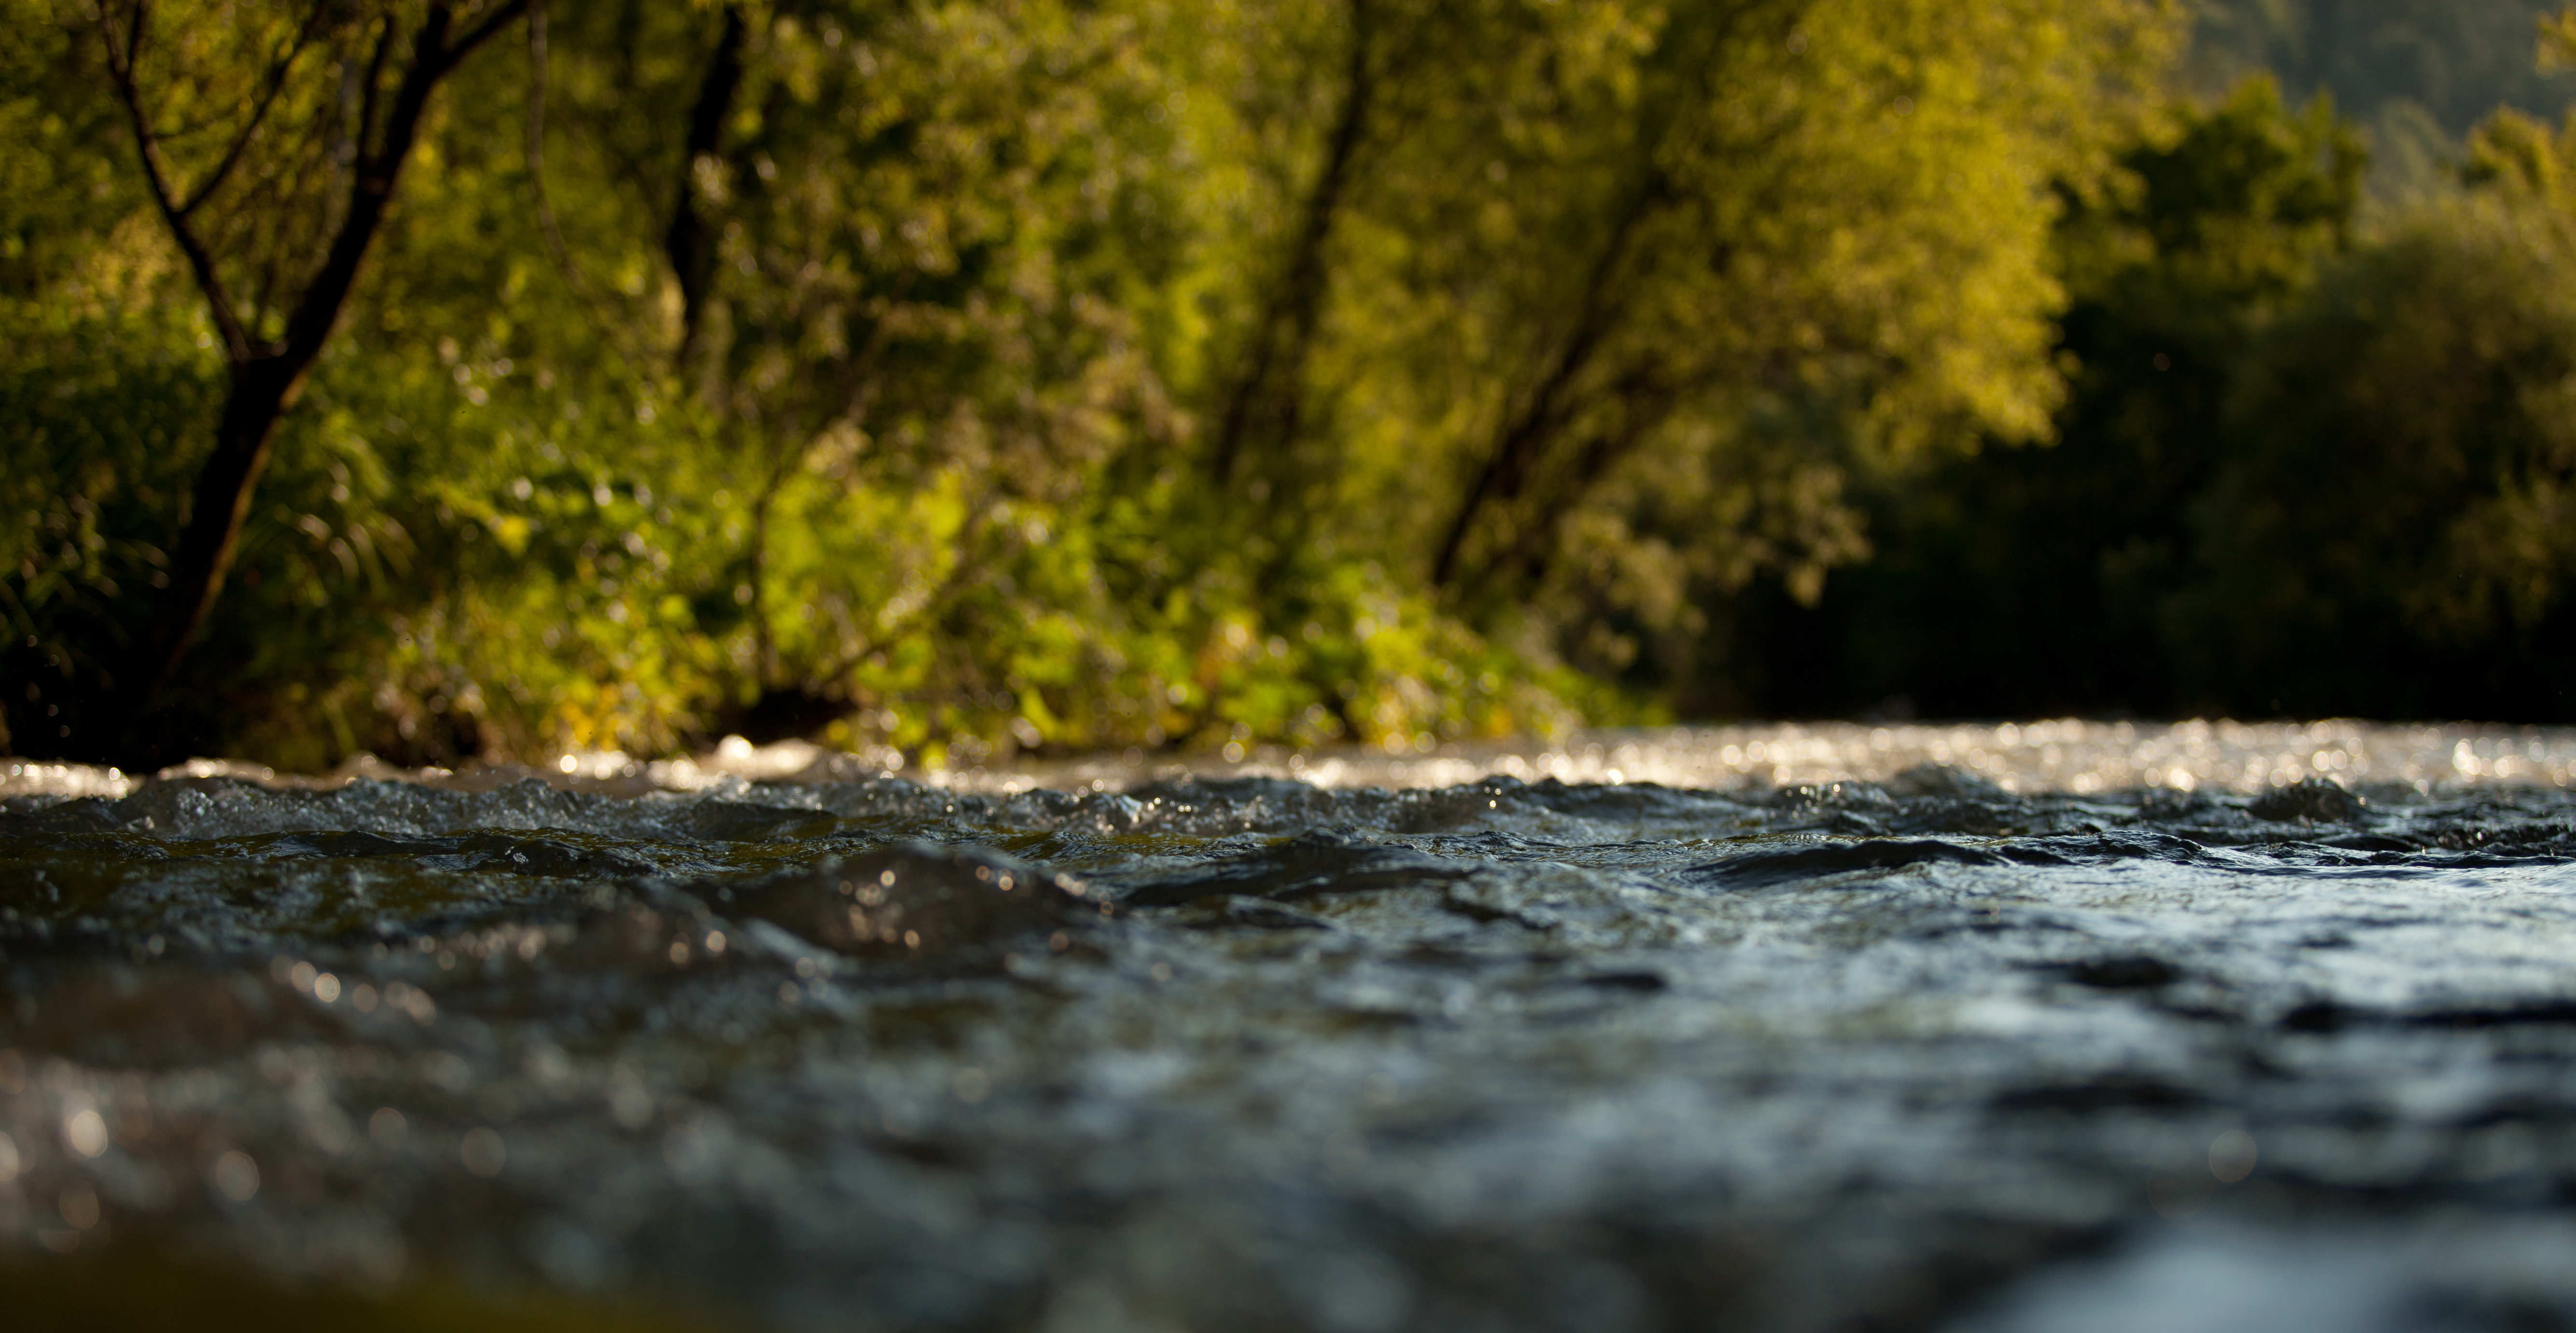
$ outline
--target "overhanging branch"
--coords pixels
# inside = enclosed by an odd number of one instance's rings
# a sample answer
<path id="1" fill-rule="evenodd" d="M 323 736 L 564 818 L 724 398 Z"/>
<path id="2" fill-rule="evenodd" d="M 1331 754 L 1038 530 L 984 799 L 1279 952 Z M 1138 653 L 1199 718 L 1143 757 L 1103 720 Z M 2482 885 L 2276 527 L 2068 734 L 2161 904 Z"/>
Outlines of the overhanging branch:
<path id="1" fill-rule="evenodd" d="M 250 361 L 255 351 L 218 270 L 212 252 L 188 224 L 185 210 L 175 198 L 159 143 L 138 87 L 135 68 L 147 26 L 147 0 L 135 0 L 121 48 L 107 5 L 100 5 L 99 20 L 111 79 L 126 110 L 148 186 L 207 303 L 230 360 L 237 365 Z"/>
<path id="2" fill-rule="evenodd" d="M 211 197 L 229 175 L 257 133 L 282 90 L 292 66 L 310 41 L 324 11 L 324 4 L 316 2 L 286 53 L 274 65 L 263 89 L 257 97 L 250 119 L 217 163 L 177 210 L 183 216 L 191 214 Z"/>

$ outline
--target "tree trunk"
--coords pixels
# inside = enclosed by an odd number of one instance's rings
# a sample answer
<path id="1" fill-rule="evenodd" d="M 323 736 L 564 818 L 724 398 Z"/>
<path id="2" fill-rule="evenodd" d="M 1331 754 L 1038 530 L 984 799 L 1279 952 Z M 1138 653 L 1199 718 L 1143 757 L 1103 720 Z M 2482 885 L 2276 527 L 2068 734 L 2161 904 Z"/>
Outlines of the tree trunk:
<path id="1" fill-rule="evenodd" d="M 303 377 L 303 366 L 290 369 L 282 356 L 236 363 L 214 450 L 197 477 L 188 524 L 172 554 L 170 580 L 147 638 L 149 671 L 138 683 L 147 695 L 167 681 L 205 623 L 234 562 L 239 537 L 279 421 Z"/>
<path id="2" fill-rule="evenodd" d="M 682 298 L 682 331 L 674 360 L 685 360 L 697 346 L 706 302 L 716 267 L 715 233 L 698 205 L 695 179 L 699 160 L 719 155 L 725 121 L 730 114 L 744 72 L 741 54 L 747 31 L 739 8 L 729 4 L 723 8 L 723 28 L 690 114 L 678 191 L 664 243 Z"/>
<path id="3" fill-rule="evenodd" d="M 1635 233 L 1667 198 L 1668 186 L 1660 171 L 1651 168 L 1618 217 L 1588 271 L 1568 333 L 1552 355 L 1521 408 L 1510 417 L 1447 524 L 1431 565 L 1432 587 L 1455 595 L 1465 581 L 1463 566 L 1469 539 L 1486 516 L 1517 501 L 1567 424 L 1581 410 L 1579 383 L 1623 316 L 1617 287 Z"/>
<path id="4" fill-rule="evenodd" d="M 1215 436 L 1210 463 L 1214 480 L 1221 486 L 1231 482 L 1256 431 L 1271 445 L 1292 443 L 1301 404 L 1302 379 L 1330 282 L 1325 253 L 1359 149 L 1365 138 L 1375 84 L 1368 0 L 1350 0 L 1351 43 L 1341 100 L 1327 141 L 1326 158 L 1309 192 L 1287 266 L 1261 313 L 1241 374 L 1228 395 Z"/>
<path id="5" fill-rule="evenodd" d="M 241 531 L 278 425 L 328 341 L 389 209 L 403 166 L 413 150 L 423 114 L 438 84 L 471 53 L 525 11 L 530 0 L 506 0 L 463 34 L 452 33 L 452 6 L 434 2 L 411 37 L 409 57 L 376 136 L 380 81 L 397 36 L 392 19 L 386 18 L 368 62 L 355 168 L 343 212 L 318 269 L 288 311 L 281 337 L 258 342 L 223 283 L 215 255 L 190 222 L 191 213 L 213 195 L 247 146 L 258 117 L 211 174 L 184 197 L 177 191 L 136 79 L 137 59 L 146 34 L 149 7 L 137 0 L 121 38 L 104 5 L 99 12 L 110 68 L 131 120 L 140 162 L 173 238 L 186 257 L 224 339 L 232 380 L 212 454 L 199 472 L 188 522 L 173 552 L 169 582 L 134 665 L 115 687 L 126 716 L 140 715 L 172 676 L 203 628 L 234 562 Z M 274 79 L 285 79 L 289 66 L 280 65 Z"/>

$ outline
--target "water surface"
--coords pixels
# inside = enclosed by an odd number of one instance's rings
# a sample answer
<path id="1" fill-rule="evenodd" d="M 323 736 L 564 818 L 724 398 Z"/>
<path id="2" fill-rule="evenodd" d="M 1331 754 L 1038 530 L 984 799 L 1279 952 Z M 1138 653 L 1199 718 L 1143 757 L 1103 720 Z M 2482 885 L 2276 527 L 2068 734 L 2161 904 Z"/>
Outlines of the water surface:
<path id="1" fill-rule="evenodd" d="M 976 774 L 886 776 L 887 758 L 734 747 L 682 767 L 583 755 L 543 770 L 292 779 L 216 764 L 156 779 L 0 762 L 0 1242 L 27 1261 L 148 1244 L 296 1281 L 383 1287 L 432 1270 L 499 1287 L 658 1294 L 769 1327 L 862 1329 L 2576 1328 L 2576 733 L 2489 729 L 2038 724 L 1988 728 L 1750 728 L 1599 735 L 1548 748 L 1038 766 Z"/>

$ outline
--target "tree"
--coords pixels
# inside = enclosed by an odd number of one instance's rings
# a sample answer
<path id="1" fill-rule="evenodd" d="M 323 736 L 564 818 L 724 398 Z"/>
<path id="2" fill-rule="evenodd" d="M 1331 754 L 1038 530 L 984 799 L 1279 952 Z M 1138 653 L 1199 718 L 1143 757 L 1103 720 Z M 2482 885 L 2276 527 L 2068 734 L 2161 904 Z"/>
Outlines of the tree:
<path id="1" fill-rule="evenodd" d="M 2561 664 L 2576 643 L 2576 281 L 2576 130 L 2554 131 L 2506 110 L 2472 136 L 2466 196 L 2427 206 L 2339 265 L 2259 342 L 2227 427 L 2233 453 L 2196 508 L 2201 575 L 2173 609 L 2173 632 L 2187 688 L 2213 703 L 2278 711 L 2558 719 L 2576 714 Z"/>
<path id="2" fill-rule="evenodd" d="M 1601 1 L 1545 7 L 1453 0 L 1378 7 L 1290 75 L 1366 108 L 1371 127 L 1344 171 L 1339 116 L 1312 116 L 1302 180 L 1334 183 L 1313 347 L 1294 374 L 1267 373 L 1265 396 L 1297 395 L 1266 418 L 1294 429 L 1249 454 L 1252 536 L 1274 549 L 1364 550 L 1426 581 L 1468 623 L 1614 671 L 1633 657 L 1615 620 L 1686 632 L 1693 604 L 1748 568 L 1822 568 L 1860 549 L 1832 494 L 1856 451 L 1902 457 L 1960 447 L 1980 434 L 2041 435 L 2060 388 L 2047 345 L 2060 292 L 2050 270 L 2051 179 L 2098 175 L 2113 133 L 2148 102 L 2170 15 L 2152 5 L 2036 2 L 1959 12 L 1907 4 L 1758 0 L 1668 8 Z M 1273 253 L 1302 256 L 1317 228 L 1280 228 Z M 1367 102 L 1347 96 L 1362 69 L 1377 69 Z M 1350 64 L 1364 34 L 1380 65 Z"/>
<path id="3" fill-rule="evenodd" d="M 2284 106 L 2271 80 L 2255 78 L 2211 106 L 2178 105 L 2119 155 L 2120 171 L 2091 192 L 2069 190 L 2053 243 L 2071 298 L 2058 343 L 2071 388 L 2046 448 L 1993 447 L 1918 470 L 1864 476 L 1858 489 L 1876 553 L 1869 565 L 1837 574 L 1813 613 L 1757 596 L 1726 634 L 1766 647 L 1745 656 L 1773 659 L 1768 680 L 1741 677 L 1718 687 L 1776 710 L 1842 713 L 1898 697 L 1937 716 L 1983 716 L 2037 710 L 2166 712 L 2180 705 L 2165 603 L 2196 576 L 2191 509 L 2241 444 L 2227 428 L 2227 413 L 2263 331 L 2349 243 L 2364 162 L 2357 133 L 2321 99 L 2300 112 Z"/>
<path id="4" fill-rule="evenodd" d="M 1422 738 L 1638 712 L 1561 663 L 1661 689 L 1709 601 L 1767 571 L 1806 583 L 1862 550 L 1848 479 L 2043 424 L 2061 385 L 2049 356 L 2051 179 L 2099 177 L 2112 131 L 2135 115 L 2164 30 L 2150 0 L 2019 0 L 1962 14 L 1918 1 L 1272 0 L 1176 8 L 1155 0 L 650 0 L 531 13 L 529 64 L 465 57 L 514 7 L 151 8 L 134 44 L 129 0 L 112 0 L 118 69 L 94 86 L 157 156 L 160 183 L 30 222 L 30 249 L 0 251 L 8 350 L 0 498 L 41 540 L 3 533 L 13 655 L 115 657 L 128 690 L 193 637 L 186 692 L 166 691 L 149 758 L 218 748 L 308 767 L 361 747 L 422 762 L 589 747 L 661 753 L 740 729 L 961 756 L 992 748 Z M 236 465 L 191 512 L 165 440 L 213 435 Z M 176 580 L 167 634 L 128 650 L 54 613 L 95 602 L 111 630 L 154 620 L 153 575 Z M 189 238 L 222 297 L 190 325 L 168 294 L 206 285 L 159 234 Z M 189 518 L 191 579 L 153 546 L 174 512 Z M 358 168 L 403 202 L 358 227 Z M 8 717 L 82 744 L 13 690 Z M 54 134 L 12 88 L 0 116 Z M 115 319 L 150 323 L 149 340 L 98 337 Z M 393 109 L 409 104 L 410 151 L 393 150 Z"/>
<path id="5" fill-rule="evenodd" d="M 2327 93 L 2368 139 L 2371 149 L 2370 192 L 2385 203 L 2447 190 L 2465 139 L 2498 105 L 2552 118 L 2568 107 L 2571 85 L 2533 62 L 2533 20 L 2547 11 L 2551 0 L 2201 0 L 2193 42 L 2181 72 L 2204 95 L 2220 96 L 2249 76 L 2268 73 L 2298 103 Z"/>
<path id="6" fill-rule="evenodd" d="M 411 18 L 404 7 L 350 8 L 320 0 L 296 10 L 224 5 L 161 16 L 180 35 L 161 40 L 150 0 L 101 4 L 97 21 L 108 74 L 127 115 L 134 150 L 154 203 L 201 296 L 226 362 L 230 382 L 209 455 L 199 470 L 184 528 L 170 556 L 168 586 L 119 687 L 130 702 L 141 705 L 168 680 L 206 622 L 232 566 L 242 526 L 281 419 L 326 348 L 394 198 L 437 88 L 459 65 L 527 9 L 528 0 L 459 6 L 431 0 Z"/>

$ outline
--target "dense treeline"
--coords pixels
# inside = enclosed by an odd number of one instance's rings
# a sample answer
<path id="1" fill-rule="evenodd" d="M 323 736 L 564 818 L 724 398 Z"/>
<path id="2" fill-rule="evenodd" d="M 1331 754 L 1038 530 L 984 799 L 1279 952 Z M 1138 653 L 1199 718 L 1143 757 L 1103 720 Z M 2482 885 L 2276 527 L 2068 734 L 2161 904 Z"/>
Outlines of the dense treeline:
<path id="1" fill-rule="evenodd" d="M 2366 138 L 2371 151 L 2367 184 L 2384 199 L 2443 192 L 2472 130 L 2501 106 L 2555 120 L 2576 93 L 2576 82 L 2554 76 L 2533 60 L 2535 20 L 2554 10 L 2553 0 L 2196 0 L 2194 37 L 2185 64 L 2186 81 L 2208 94 L 2222 94 L 2250 75 L 2271 74 L 2294 104 L 2326 92 Z"/>
<path id="2" fill-rule="evenodd" d="M 1380 745 L 1716 707 L 1847 709 L 1906 692 L 1933 710 L 2211 706 L 2532 713 L 2559 625 L 2562 337 L 2565 141 L 2519 118 L 2480 131 L 2473 192 L 2362 241 L 2351 223 L 2363 153 L 2325 110 L 2292 113 L 2261 83 L 2205 110 L 2164 100 L 2183 16 L 2150 0 L 1703 0 L 1287 0 L 1266 4 L 358 0 L 266 5 L 0 0 L 0 695 L 12 750 L 140 762 L 217 750 L 315 766 L 362 747 L 409 761 L 804 733 L 946 761 L 1013 749 L 1357 739 Z"/>
<path id="3" fill-rule="evenodd" d="M 2179 138 L 2131 152 L 2122 193 L 2069 208 L 2059 239 L 2073 294 L 2064 349 L 2078 367 L 2054 448 L 1991 451 L 1864 487 L 1878 558 L 1844 573 L 1817 603 L 1745 598 L 1731 627 L 1748 666 L 1714 685 L 1718 704 L 1800 712 L 2474 716 L 2557 721 L 2576 716 L 2564 664 L 2576 650 L 2575 527 L 2576 284 L 2576 136 L 2504 111 L 2473 135 L 2459 194 L 2393 216 L 2366 242 L 2355 234 L 2361 147 L 2319 107 L 2291 116 L 2267 83 L 2253 83 L 2221 106 L 2182 114 Z"/>
<path id="4" fill-rule="evenodd" d="M 613 744 L 649 751 L 738 727 L 925 748 L 1428 737 L 1538 725 L 1626 706 L 1561 665 L 1617 658 L 1626 620 L 1675 623 L 1707 576 L 1826 566 L 1850 544 L 1833 483 L 1842 455 L 1910 456 L 2044 433 L 2054 398 L 2049 181 L 2091 179 L 2145 105 L 2169 16 L 2126 0 L 2021 0 L 1962 13 L 1920 0 L 1740 0 L 1669 8 L 1609 0 L 1318 0 L 1232 7 L 1052 3 L 506 4 L 14 5 L 7 29 L 10 277 L 6 336 L 11 744 L 36 754 L 239 748 L 309 764 L 358 746 L 411 757 Z M 336 320 L 314 321 L 361 224 L 377 225 Z"/>

